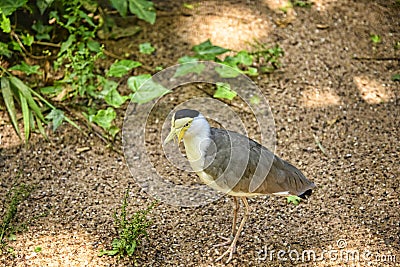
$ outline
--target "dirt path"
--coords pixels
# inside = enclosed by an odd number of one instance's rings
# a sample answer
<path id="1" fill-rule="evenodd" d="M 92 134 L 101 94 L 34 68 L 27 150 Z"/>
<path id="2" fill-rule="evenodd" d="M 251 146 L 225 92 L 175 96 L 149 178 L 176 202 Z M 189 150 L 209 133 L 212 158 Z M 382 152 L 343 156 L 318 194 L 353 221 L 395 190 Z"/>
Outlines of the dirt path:
<path id="1" fill-rule="evenodd" d="M 348 266 L 399 266 L 400 254 L 399 176 L 400 134 L 400 84 L 391 80 L 392 75 L 399 72 L 400 50 L 395 50 L 394 45 L 400 41 L 400 5 L 394 1 L 332 1 L 318 1 L 310 8 L 296 8 L 291 19 L 268 8 L 267 1 L 250 1 L 201 2 L 192 10 L 182 8 L 182 2 L 157 1 L 159 16 L 155 25 L 150 26 L 140 22 L 144 29 L 137 37 L 108 43 L 107 48 L 116 54 L 130 53 L 133 59 L 138 57 L 138 44 L 148 40 L 159 50 L 150 58 L 139 59 L 151 66 L 169 66 L 176 63 L 178 58 L 189 53 L 192 46 L 210 38 L 214 44 L 239 50 L 248 46 L 247 42 L 255 38 L 261 42 L 273 43 L 278 42 L 285 52 L 284 66 L 272 75 L 261 76 L 254 80 L 269 100 L 275 120 L 277 139 L 277 154 L 298 166 L 318 187 L 309 201 L 298 206 L 288 205 L 283 197 L 260 197 L 249 200 L 253 211 L 240 239 L 237 252 L 230 266 L 344 266 L 343 258 L 332 258 L 327 254 L 321 259 L 322 250 L 355 251 L 360 252 L 360 260 L 350 261 Z M 27 149 L 17 143 L 10 127 L 4 123 L 8 119 L 2 111 L 0 117 L 1 140 L 0 149 L 0 193 L 1 201 L 16 179 L 34 187 L 31 197 L 20 205 L 18 216 L 19 221 L 33 221 L 10 245 L 14 247 L 15 257 L 0 256 L 0 263 L 6 266 L 132 266 L 133 262 L 118 262 L 108 257 L 97 258 L 97 252 L 114 239 L 113 212 L 120 205 L 125 189 L 131 187 L 129 212 L 147 207 L 153 200 L 138 186 L 127 168 L 123 157 L 108 150 L 94 137 L 86 138 L 67 125 L 60 127 L 48 143 L 37 137 L 33 137 L 31 149 Z M 177 208 L 162 203 L 149 215 L 154 222 L 149 232 L 151 238 L 140 247 L 136 264 L 142 266 L 220 266 L 212 261 L 223 252 L 211 246 L 219 242 L 218 234 L 228 235 L 231 221 L 231 206 L 229 198 L 223 198 L 211 204 L 196 208 Z M 174 100 L 203 93 L 190 88 L 186 91 L 178 91 L 166 97 Z M 320 260 L 302 262 L 301 254 L 306 250 L 314 250 Z M 293 260 L 297 252 L 279 259 L 277 254 L 279 250 L 299 252 L 299 260 Z M 383 38 L 380 44 L 372 44 L 369 34 L 378 34 Z M 323 145 L 325 155 L 316 143 L 316 139 Z M 43 248 L 40 253 L 33 252 L 36 246 Z M 90 150 L 80 152 L 80 148 L 89 146 Z"/>

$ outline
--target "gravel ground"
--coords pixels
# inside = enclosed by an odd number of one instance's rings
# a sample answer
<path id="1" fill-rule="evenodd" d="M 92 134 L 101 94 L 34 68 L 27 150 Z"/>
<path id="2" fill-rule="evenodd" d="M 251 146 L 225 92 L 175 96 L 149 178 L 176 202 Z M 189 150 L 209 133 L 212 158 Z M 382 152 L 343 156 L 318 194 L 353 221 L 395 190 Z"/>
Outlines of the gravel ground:
<path id="1" fill-rule="evenodd" d="M 297 206 L 287 204 L 286 199 L 273 196 L 257 197 L 249 200 L 252 212 L 239 240 L 237 252 L 228 266 L 400 266 L 399 182 L 400 126 L 399 114 L 400 84 L 391 80 L 392 75 L 399 72 L 400 51 L 393 48 L 400 39 L 400 5 L 394 1 L 318 1 L 310 8 L 296 7 L 287 14 L 271 11 L 269 1 L 239 1 L 216 1 L 198 2 L 193 10 L 182 8 L 182 1 L 155 1 L 160 16 L 154 26 L 138 22 L 144 28 L 137 36 L 107 43 L 106 48 L 116 54 L 130 54 L 130 58 L 140 60 L 149 66 L 169 66 L 176 63 L 179 57 L 190 53 L 190 48 L 208 38 L 215 44 L 238 50 L 248 47 L 253 38 L 266 43 L 279 43 L 285 52 L 282 68 L 270 75 L 262 75 L 253 79 L 268 99 L 275 121 L 277 143 L 275 152 L 301 169 L 318 186 L 309 200 Z M 130 173 L 123 156 L 105 147 L 95 136 L 85 137 L 65 123 L 47 142 L 37 136 L 32 137 L 30 149 L 21 145 L 13 133 L 4 111 L 0 111 L 0 195 L 2 200 L 15 181 L 33 186 L 32 195 L 18 207 L 17 222 L 27 222 L 27 229 L 17 235 L 17 240 L 10 242 L 15 254 L 0 255 L 0 263 L 6 266 L 141 266 L 219 266 L 225 263 L 213 262 L 224 250 L 212 246 L 221 241 L 219 235 L 229 235 L 231 220 L 231 202 L 227 196 L 203 207 L 174 207 L 161 202 L 148 216 L 154 223 L 149 230 L 149 239 L 139 247 L 136 260 L 119 260 L 108 257 L 97 257 L 98 251 L 108 247 L 115 235 L 112 214 L 120 205 L 126 188 L 130 188 L 129 213 L 146 208 L 154 200 L 135 181 L 141 172 L 141 161 L 137 160 L 137 172 Z M 197 86 L 189 86 L 164 97 L 160 107 L 167 112 L 183 100 L 208 94 Z M 158 166 L 159 172 L 189 184 L 193 176 L 177 170 L 165 169 L 162 161 Z M 149 40 L 158 50 L 150 57 L 139 56 L 137 44 Z M 152 161 L 164 158 L 157 139 L 148 146 Z M 301 256 L 307 250 L 314 250 L 318 259 L 303 262 Z M 351 251 L 360 253 L 360 260 L 345 261 L 345 254 Z M 381 35 L 382 43 L 371 43 L 370 34 Z M 155 112 L 146 127 L 150 128 L 158 124 Z M 246 117 L 234 100 L 232 109 Z M 249 119 L 246 126 L 255 129 L 256 125 Z M 42 252 L 34 252 L 34 247 L 42 247 Z M 118 120 L 122 124 L 124 113 Z M 115 146 L 122 146 L 119 140 Z"/>

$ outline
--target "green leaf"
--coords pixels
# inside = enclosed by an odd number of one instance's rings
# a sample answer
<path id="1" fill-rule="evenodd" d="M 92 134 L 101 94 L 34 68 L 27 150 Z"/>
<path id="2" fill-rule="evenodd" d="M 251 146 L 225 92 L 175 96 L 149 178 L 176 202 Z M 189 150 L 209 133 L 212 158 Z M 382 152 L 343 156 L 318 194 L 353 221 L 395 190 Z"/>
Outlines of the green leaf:
<path id="1" fill-rule="evenodd" d="M 34 41 L 34 37 L 29 34 L 24 35 L 22 36 L 22 40 L 23 44 L 30 47 L 32 45 Z"/>
<path id="2" fill-rule="evenodd" d="M 115 250 L 101 250 L 98 255 L 100 257 L 104 255 L 113 256 L 117 255 L 119 252 L 119 250 L 117 249 L 113 249 Z"/>
<path id="3" fill-rule="evenodd" d="M 17 9 L 23 6 L 27 3 L 28 0 L 1 0 L 0 3 L 0 8 L 2 12 L 5 16 L 8 16 L 15 12 Z"/>
<path id="4" fill-rule="evenodd" d="M 100 43 L 96 41 L 92 40 L 88 40 L 87 43 L 87 47 L 90 51 L 95 52 L 100 52 L 102 49 Z"/>
<path id="5" fill-rule="evenodd" d="M 117 90 L 118 85 L 116 82 L 112 81 L 107 81 L 104 86 L 106 88 L 101 92 L 105 93 L 104 98 L 107 103 L 108 104 L 116 108 L 118 108 L 123 104 L 124 104 L 127 99 L 129 99 L 129 97 L 125 96 L 121 96 Z"/>
<path id="6" fill-rule="evenodd" d="M 127 13 L 128 5 L 128 1 L 126 0 L 110 0 L 112 5 L 119 13 L 122 17 L 126 17 Z"/>
<path id="7" fill-rule="evenodd" d="M 152 80 L 150 75 L 146 75 L 133 76 L 128 79 L 128 87 L 134 91 L 131 99 L 133 102 L 141 104 L 146 103 L 152 100 L 170 92 L 171 91 L 167 89 L 160 84 L 157 83 Z"/>
<path id="8" fill-rule="evenodd" d="M 381 42 L 381 37 L 379 35 L 375 34 L 371 34 L 370 37 L 371 41 L 376 44 Z"/>
<path id="9" fill-rule="evenodd" d="M 300 203 L 301 199 L 300 197 L 293 195 L 287 197 L 287 202 L 288 204 L 293 203 L 294 205 L 298 205 Z"/>
<path id="10" fill-rule="evenodd" d="M 133 76 L 132 76 L 128 79 L 127 84 L 128 88 L 130 88 L 133 92 L 137 92 L 141 85 L 145 83 L 147 80 L 151 79 L 152 76 L 149 74 L 141 74 L 143 75 Z"/>
<path id="11" fill-rule="evenodd" d="M 173 77 L 177 77 L 184 76 L 190 73 L 195 73 L 199 74 L 205 69 L 205 65 L 203 63 L 197 62 L 192 62 L 190 63 L 186 63 L 179 65 Z"/>
<path id="12" fill-rule="evenodd" d="M 109 130 L 110 129 L 112 125 L 112 121 L 116 118 L 116 114 L 115 110 L 111 107 L 109 107 L 105 110 L 100 110 L 92 117 L 92 121 L 99 125 L 101 127 L 105 130 Z"/>
<path id="13" fill-rule="evenodd" d="M 56 109 L 52 109 L 50 113 L 46 116 L 46 119 L 52 120 L 52 126 L 53 132 L 60 126 L 65 118 L 64 113 L 62 110 Z"/>
<path id="14" fill-rule="evenodd" d="M 36 3 L 37 6 L 39 10 L 41 15 L 43 15 L 46 9 L 51 6 L 54 1 L 55 0 L 37 0 Z"/>
<path id="15" fill-rule="evenodd" d="M 1 42 L 0 43 L 0 56 L 5 56 L 9 58 L 10 56 L 11 58 L 12 52 L 12 51 L 8 49 L 8 44 Z"/>
<path id="16" fill-rule="evenodd" d="M 113 125 L 113 127 L 112 125 L 108 131 L 109 135 L 110 134 L 114 139 L 116 135 L 119 131 L 120 133 L 120 128 L 117 127 Z"/>
<path id="17" fill-rule="evenodd" d="M 48 137 L 42 124 L 42 121 L 36 116 L 35 115 L 36 121 L 36 125 L 37 123 L 38 129 L 39 131 L 46 140 L 48 140 Z"/>
<path id="18" fill-rule="evenodd" d="M 156 17 L 156 13 L 155 10 L 153 6 L 153 2 L 145 0 L 128 0 L 129 2 L 129 9 L 131 13 L 136 15 L 139 18 L 144 20 L 154 25 Z"/>
<path id="19" fill-rule="evenodd" d="M 38 246 L 34 248 L 34 252 L 38 253 L 42 251 L 42 248 L 39 246 Z"/>
<path id="20" fill-rule="evenodd" d="M 0 23 L 0 27 L 4 33 L 10 33 L 11 31 L 11 26 L 10 19 L 3 14 L 2 15 L 1 21 Z M 0 10 L 1 12 L 1 8 Z"/>
<path id="21" fill-rule="evenodd" d="M 24 98 L 27 102 L 29 104 L 29 108 L 35 112 L 36 116 L 38 116 L 43 122 L 44 120 L 44 118 L 40 108 L 39 107 L 36 103 L 32 96 L 31 91 L 30 93 L 31 88 L 30 88 L 24 83 L 19 79 L 13 76 L 9 78 L 11 79 L 10 80 L 11 84 L 17 88 L 20 93 L 24 96 Z"/>
<path id="22" fill-rule="evenodd" d="M 61 47 L 59 52 L 58 55 L 61 55 L 62 54 L 70 48 L 73 44 L 74 42 L 75 44 L 76 39 L 75 35 L 71 34 L 73 35 L 70 35 L 66 41 L 61 44 Z"/>
<path id="23" fill-rule="evenodd" d="M 146 54 L 150 54 L 154 52 L 156 49 L 150 44 L 152 43 L 147 42 L 145 43 L 143 43 L 139 45 L 139 49 L 140 53 Z"/>
<path id="24" fill-rule="evenodd" d="M 141 66 L 142 64 L 139 62 L 131 60 L 120 60 L 122 61 L 117 61 L 113 64 L 111 66 L 107 74 L 108 77 L 121 77 L 127 74 L 131 69 Z"/>
<path id="25" fill-rule="evenodd" d="M 237 69 L 227 66 L 217 66 L 219 67 L 215 67 L 215 71 L 218 73 L 221 78 L 234 78 L 238 76 L 241 72 L 240 70 L 236 68 Z"/>
<path id="26" fill-rule="evenodd" d="M 28 143 L 30 132 L 30 111 L 28 105 L 27 100 L 24 96 L 20 91 L 18 91 L 23 118 L 24 127 L 24 131 L 25 143 Z"/>
<path id="27" fill-rule="evenodd" d="M 258 75 L 258 71 L 257 68 L 252 67 L 248 67 L 247 71 L 244 71 L 244 73 L 249 75 L 252 76 L 256 76 Z"/>
<path id="28" fill-rule="evenodd" d="M 18 126 L 18 123 L 16 115 L 16 111 L 14 103 L 13 95 L 11 90 L 10 83 L 8 78 L 3 76 L 2 78 L 1 76 L 1 86 L 3 98 L 4 101 L 9 115 L 13 126 L 20 139 L 21 137 L 20 130 Z"/>
<path id="29" fill-rule="evenodd" d="M 198 58 L 189 56 L 184 56 L 180 58 L 179 57 L 178 62 L 182 64 L 184 63 L 188 63 L 197 62 L 198 60 Z"/>
<path id="30" fill-rule="evenodd" d="M 230 85 L 227 83 L 217 82 L 216 85 L 217 88 L 214 94 L 214 97 L 217 98 L 221 98 L 231 100 L 238 94 L 236 92 L 231 90 Z"/>
<path id="31" fill-rule="evenodd" d="M 193 10 L 194 9 L 194 5 L 187 3 L 183 3 L 183 7 L 185 7 L 185 8 Z"/>
<path id="32" fill-rule="evenodd" d="M 391 77 L 392 81 L 400 81 L 400 74 L 395 74 Z"/>
<path id="33" fill-rule="evenodd" d="M 43 94 L 56 95 L 60 94 L 63 90 L 63 86 L 61 85 L 56 85 L 52 86 L 44 87 L 40 88 L 40 92 Z"/>
<path id="34" fill-rule="evenodd" d="M 235 58 L 238 64 L 239 63 L 248 66 L 250 66 L 253 62 L 253 56 L 248 53 L 247 51 L 240 51 L 236 56 L 235 54 Z"/>
<path id="35" fill-rule="evenodd" d="M 23 72 L 27 75 L 38 74 L 42 74 L 40 73 L 42 72 L 38 71 L 40 67 L 39 65 L 32 65 L 34 66 L 29 65 L 23 61 L 22 60 L 21 64 L 15 65 L 8 69 L 11 70 L 15 70 Z"/>
<path id="36" fill-rule="evenodd" d="M 224 48 L 217 46 L 212 45 L 212 44 L 209 39 L 206 41 L 193 47 L 192 49 L 197 55 L 200 59 L 208 60 L 212 60 L 215 59 L 216 56 L 224 53 L 230 51 L 229 49 Z"/>
<path id="37" fill-rule="evenodd" d="M 50 40 L 50 38 L 51 38 L 49 33 L 52 31 L 53 27 L 54 26 L 44 25 L 43 24 L 41 20 L 39 20 L 34 24 L 32 25 L 32 29 L 38 33 L 34 37 L 38 40 Z"/>

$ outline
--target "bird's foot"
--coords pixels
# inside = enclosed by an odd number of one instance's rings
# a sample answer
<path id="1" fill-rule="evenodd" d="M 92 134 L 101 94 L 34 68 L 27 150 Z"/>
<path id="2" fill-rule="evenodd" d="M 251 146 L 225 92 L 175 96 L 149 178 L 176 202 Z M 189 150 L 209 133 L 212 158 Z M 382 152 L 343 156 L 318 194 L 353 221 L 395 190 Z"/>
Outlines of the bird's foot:
<path id="1" fill-rule="evenodd" d="M 219 238 L 220 238 L 226 241 L 221 243 L 214 245 L 213 246 L 213 247 L 217 247 L 229 245 L 231 244 L 234 238 L 232 235 L 228 237 L 219 236 Z"/>
<path id="2" fill-rule="evenodd" d="M 232 261 L 233 253 L 237 252 L 236 251 L 236 244 L 232 243 L 231 244 L 227 250 L 219 257 L 215 260 L 216 262 L 222 260 L 222 258 L 229 254 L 229 256 L 226 262 L 226 264 L 230 262 L 231 259 Z"/>

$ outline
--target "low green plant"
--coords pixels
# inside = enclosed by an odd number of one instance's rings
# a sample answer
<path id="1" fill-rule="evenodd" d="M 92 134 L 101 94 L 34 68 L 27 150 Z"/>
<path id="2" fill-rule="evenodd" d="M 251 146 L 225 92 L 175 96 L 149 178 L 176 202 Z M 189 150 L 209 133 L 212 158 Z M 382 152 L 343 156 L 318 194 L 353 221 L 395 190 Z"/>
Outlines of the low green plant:
<path id="1" fill-rule="evenodd" d="M 287 199 L 287 203 L 289 204 L 291 203 L 296 206 L 299 205 L 300 201 L 301 203 L 301 198 L 297 196 L 293 195 L 292 196 L 288 196 Z"/>
<path id="2" fill-rule="evenodd" d="M 114 8 L 116 8 L 122 17 L 126 17 L 128 12 L 128 8 L 131 13 L 136 15 L 139 18 L 143 20 L 152 24 L 154 24 L 156 19 L 156 13 L 153 2 L 146 0 L 110 0 Z"/>
<path id="3" fill-rule="evenodd" d="M 108 250 L 100 250 L 99 256 L 107 255 L 110 256 L 117 256 L 119 259 L 125 257 L 132 257 L 144 238 L 148 238 L 147 228 L 153 223 L 146 218 L 147 214 L 154 208 L 155 202 L 151 204 L 148 208 L 144 210 L 140 210 L 133 214 L 129 219 L 128 217 L 126 209 L 128 205 L 129 190 L 127 190 L 124 196 L 122 205 L 119 212 L 116 211 L 114 214 L 114 221 L 118 236 L 112 242 L 112 249 Z"/>
<path id="4" fill-rule="evenodd" d="M 311 7 L 314 3 L 310 1 L 304 0 L 306 1 L 302 0 L 294 0 L 296 1 L 292 1 L 294 6 L 303 7 L 303 8 L 307 8 Z"/>
<path id="5" fill-rule="evenodd" d="M 23 225 L 15 223 L 15 218 L 17 214 L 19 204 L 23 201 L 29 197 L 32 188 L 27 185 L 22 183 L 23 184 L 16 185 L 11 188 L 7 194 L 3 204 L 4 208 L 4 212 L 2 215 L 0 230 L 0 254 L 13 251 L 12 247 L 8 246 L 8 241 L 17 239 L 16 238 L 15 234 L 23 228 Z"/>
<path id="6" fill-rule="evenodd" d="M 380 36 L 376 34 L 371 34 L 370 36 L 370 40 L 375 44 L 377 44 L 381 42 L 382 40 L 381 36 Z"/>

